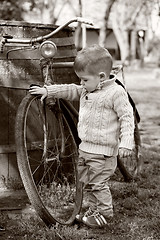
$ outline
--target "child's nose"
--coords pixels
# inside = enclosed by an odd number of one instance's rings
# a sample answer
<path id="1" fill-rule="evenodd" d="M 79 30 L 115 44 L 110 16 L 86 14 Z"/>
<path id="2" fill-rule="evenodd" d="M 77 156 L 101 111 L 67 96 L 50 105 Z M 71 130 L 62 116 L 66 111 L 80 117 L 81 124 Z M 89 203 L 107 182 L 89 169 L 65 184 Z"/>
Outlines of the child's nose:
<path id="1" fill-rule="evenodd" d="M 82 79 L 80 82 L 81 85 L 84 85 L 84 81 Z"/>

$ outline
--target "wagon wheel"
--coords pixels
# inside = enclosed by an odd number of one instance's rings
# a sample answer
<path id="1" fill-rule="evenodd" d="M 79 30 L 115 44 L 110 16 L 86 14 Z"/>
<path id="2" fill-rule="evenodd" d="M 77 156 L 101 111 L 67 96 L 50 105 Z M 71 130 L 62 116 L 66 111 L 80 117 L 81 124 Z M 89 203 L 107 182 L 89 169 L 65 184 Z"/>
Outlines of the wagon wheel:
<path id="1" fill-rule="evenodd" d="M 17 160 L 20 173 L 24 186 L 31 203 L 39 215 L 48 226 L 50 226 L 58 222 L 62 224 L 71 224 L 74 220 L 76 215 L 80 210 L 82 199 L 82 189 L 81 185 L 78 181 L 76 165 L 77 159 L 77 147 L 72 132 L 66 119 L 62 112 L 58 113 L 56 109 L 50 109 L 46 104 L 42 104 L 38 96 L 27 95 L 22 101 L 17 111 L 15 132 L 16 136 Z"/>

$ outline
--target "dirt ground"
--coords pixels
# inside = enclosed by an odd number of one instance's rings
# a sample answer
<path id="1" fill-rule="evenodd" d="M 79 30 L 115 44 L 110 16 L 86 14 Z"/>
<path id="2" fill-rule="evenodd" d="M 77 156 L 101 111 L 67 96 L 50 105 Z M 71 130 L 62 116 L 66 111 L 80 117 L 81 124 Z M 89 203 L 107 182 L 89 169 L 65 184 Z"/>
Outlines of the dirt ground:
<path id="1" fill-rule="evenodd" d="M 29 202 L 28 198 L 24 190 L 16 190 L 18 191 L 7 189 L 9 190 L 3 189 L 5 190 L 1 190 L 0 199 L 0 210 L 3 211 L 8 211 L 13 209 L 14 210 L 19 210 L 25 208 Z"/>
<path id="2" fill-rule="evenodd" d="M 141 119 L 139 126 L 142 142 L 142 146 L 149 148 L 155 147 L 159 147 L 160 145 L 160 106 L 159 102 L 160 98 L 160 69 L 145 68 L 141 70 L 135 70 L 133 74 L 132 73 L 132 69 L 128 69 L 126 72 L 125 77 L 125 81 L 127 89 L 131 95 L 135 102 L 140 115 Z"/>
<path id="3" fill-rule="evenodd" d="M 160 69 L 152 69 L 146 68 L 139 70 L 133 70 L 128 68 L 125 72 L 125 79 L 124 79 L 126 87 L 135 102 L 141 118 L 141 123 L 140 121 L 139 127 L 141 135 L 142 142 L 142 146 L 149 149 L 160 148 L 160 106 L 159 102 L 160 96 L 159 97 L 160 89 Z M 30 207 L 28 198 L 26 195 L 25 191 L 20 191 L 1 190 L 0 195 L 0 210 L 2 214 L 8 214 L 8 219 L 11 223 L 15 222 L 11 220 L 29 216 L 30 214 L 35 214 L 34 210 Z M 0 233 L 0 240 L 3 236 L 5 240 L 10 238 L 5 238 L 5 235 L 1 235 L 3 233 Z M 121 76 L 119 73 L 119 77 L 121 80 Z"/>

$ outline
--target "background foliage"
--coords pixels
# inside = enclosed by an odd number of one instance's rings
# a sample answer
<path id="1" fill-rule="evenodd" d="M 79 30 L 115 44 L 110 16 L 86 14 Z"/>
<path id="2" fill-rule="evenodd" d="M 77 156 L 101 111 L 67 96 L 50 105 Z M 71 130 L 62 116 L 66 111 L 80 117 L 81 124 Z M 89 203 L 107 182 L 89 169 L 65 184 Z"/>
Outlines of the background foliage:
<path id="1" fill-rule="evenodd" d="M 24 11 L 23 6 L 23 0 L 22 1 L 20 0 L 9 0 L 11 1 L 7 0 L 1 0 L 0 5 L 0 19 L 9 20 L 23 20 L 22 12 Z"/>

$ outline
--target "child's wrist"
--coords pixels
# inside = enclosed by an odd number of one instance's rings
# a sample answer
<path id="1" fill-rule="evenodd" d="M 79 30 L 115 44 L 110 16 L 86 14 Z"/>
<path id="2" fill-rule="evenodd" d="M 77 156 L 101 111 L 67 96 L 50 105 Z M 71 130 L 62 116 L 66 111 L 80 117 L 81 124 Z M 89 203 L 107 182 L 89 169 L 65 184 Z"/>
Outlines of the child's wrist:
<path id="1" fill-rule="evenodd" d="M 45 95 L 46 98 L 48 95 L 48 91 L 47 86 L 44 85 L 45 92 L 44 96 Z"/>

